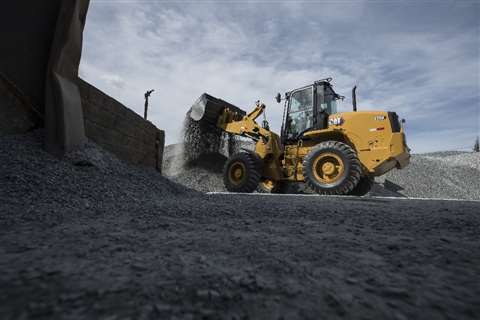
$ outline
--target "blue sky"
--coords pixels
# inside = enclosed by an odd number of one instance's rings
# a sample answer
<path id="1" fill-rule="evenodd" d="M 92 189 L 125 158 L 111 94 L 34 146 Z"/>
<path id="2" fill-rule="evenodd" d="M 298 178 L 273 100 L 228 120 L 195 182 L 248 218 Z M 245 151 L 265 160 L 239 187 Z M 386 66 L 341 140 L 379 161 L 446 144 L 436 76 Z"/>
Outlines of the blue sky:
<path id="1" fill-rule="evenodd" d="M 167 144 L 179 142 L 184 114 L 200 94 L 207 92 L 249 111 L 259 98 L 267 105 L 267 116 L 274 131 L 279 131 L 283 108 L 274 101 L 275 94 L 293 89 L 326 77 L 332 77 L 336 91 L 346 97 L 341 110 L 351 110 L 350 90 L 356 83 L 359 110 L 393 110 L 406 120 L 408 143 L 415 153 L 443 150 L 466 150 L 471 148 L 480 129 L 480 1 L 311 1 L 307 2 L 241 1 L 110 1 L 92 0 L 87 19 L 80 76 L 138 113 L 143 114 L 143 92 L 153 88 L 149 118 L 157 126 L 166 131 Z"/>

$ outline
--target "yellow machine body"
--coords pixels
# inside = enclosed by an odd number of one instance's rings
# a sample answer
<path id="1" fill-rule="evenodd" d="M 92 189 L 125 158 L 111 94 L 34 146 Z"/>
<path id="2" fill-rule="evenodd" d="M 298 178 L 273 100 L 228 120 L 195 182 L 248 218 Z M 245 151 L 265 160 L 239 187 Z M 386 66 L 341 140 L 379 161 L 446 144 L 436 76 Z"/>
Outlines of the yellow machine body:
<path id="1" fill-rule="evenodd" d="M 330 140 L 341 141 L 349 145 L 355 150 L 362 165 L 364 174 L 372 176 L 380 176 L 394 168 L 400 169 L 408 165 L 410 157 L 409 150 L 406 144 L 405 135 L 402 127 L 394 130 L 387 111 L 380 111 L 341 112 L 329 116 L 329 125 L 327 129 L 307 131 L 298 143 L 282 145 L 278 135 L 263 128 L 254 121 L 261 114 L 266 106 L 257 103 L 256 109 L 239 120 L 237 115 L 225 109 L 217 122 L 217 126 L 227 132 L 252 138 L 257 141 L 255 147 L 255 152 L 263 161 L 263 167 L 262 178 L 276 181 L 280 180 L 303 181 L 302 165 L 304 157 L 320 142 Z"/>
<path id="2" fill-rule="evenodd" d="M 389 120 L 388 113 L 383 111 L 363 111 L 359 112 L 346 112 L 334 114 L 329 116 L 329 123 L 331 123 L 327 129 L 310 131 L 304 134 L 304 139 L 300 140 L 297 145 L 284 145 L 284 154 L 282 165 L 285 169 L 285 176 L 290 180 L 303 181 L 302 167 L 303 159 L 319 142 L 330 140 L 341 141 L 351 146 L 356 152 L 364 170 L 364 175 L 377 176 L 382 175 L 394 168 L 400 169 L 408 165 L 410 157 L 409 151 L 405 141 L 405 135 L 402 128 L 397 132 L 393 132 L 391 124 Z M 342 119 L 336 122 L 335 119 Z"/>

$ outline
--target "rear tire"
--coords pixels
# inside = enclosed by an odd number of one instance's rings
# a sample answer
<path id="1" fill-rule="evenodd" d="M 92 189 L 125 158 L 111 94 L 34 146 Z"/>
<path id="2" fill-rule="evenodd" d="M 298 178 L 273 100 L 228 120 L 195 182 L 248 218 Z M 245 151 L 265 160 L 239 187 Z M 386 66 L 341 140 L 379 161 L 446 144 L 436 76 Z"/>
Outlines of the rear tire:
<path id="1" fill-rule="evenodd" d="M 256 190 L 259 184 L 261 173 L 261 168 L 260 164 L 261 162 L 256 155 L 251 153 L 242 152 L 236 154 L 229 158 L 224 167 L 223 174 L 224 185 L 229 192 L 250 193 Z"/>
<path id="2" fill-rule="evenodd" d="M 347 144 L 337 141 L 324 141 L 315 146 L 305 158 L 303 162 L 303 173 L 306 184 L 317 193 L 329 195 L 345 195 L 350 193 L 357 185 L 360 180 L 362 171 L 361 164 L 354 150 Z"/>

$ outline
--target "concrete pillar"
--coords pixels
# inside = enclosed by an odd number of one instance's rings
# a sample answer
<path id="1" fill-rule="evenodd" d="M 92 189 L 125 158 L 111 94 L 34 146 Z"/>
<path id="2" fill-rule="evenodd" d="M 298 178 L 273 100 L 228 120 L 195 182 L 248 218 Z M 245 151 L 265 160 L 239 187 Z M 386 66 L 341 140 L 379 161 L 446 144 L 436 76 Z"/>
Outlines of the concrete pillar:
<path id="1" fill-rule="evenodd" d="M 44 120 L 46 135 L 45 145 L 47 150 L 55 155 L 60 156 L 69 151 L 82 146 L 86 141 L 80 92 L 77 86 L 78 70 L 81 56 L 84 25 L 89 4 L 89 0 L 63 0 L 61 4 L 47 67 L 45 86 L 45 107 Z"/>

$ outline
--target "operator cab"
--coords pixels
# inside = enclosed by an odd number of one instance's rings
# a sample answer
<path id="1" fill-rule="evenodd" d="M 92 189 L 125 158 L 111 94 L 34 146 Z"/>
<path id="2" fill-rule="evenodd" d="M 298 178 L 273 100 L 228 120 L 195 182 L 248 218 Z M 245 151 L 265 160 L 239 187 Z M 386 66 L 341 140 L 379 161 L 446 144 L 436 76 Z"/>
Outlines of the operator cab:
<path id="1" fill-rule="evenodd" d="M 328 116 L 337 113 L 337 100 L 345 98 L 335 93 L 330 83 L 331 78 L 321 80 L 317 80 L 314 84 L 294 90 L 285 94 L 285 117 L 282 132 L 282 141 L 294 141 L 300 139 L 304 133 L 313 130 L 318 130 L 327 128 L 328 124 Z"/>

